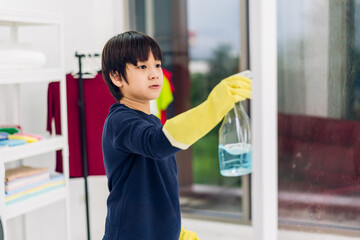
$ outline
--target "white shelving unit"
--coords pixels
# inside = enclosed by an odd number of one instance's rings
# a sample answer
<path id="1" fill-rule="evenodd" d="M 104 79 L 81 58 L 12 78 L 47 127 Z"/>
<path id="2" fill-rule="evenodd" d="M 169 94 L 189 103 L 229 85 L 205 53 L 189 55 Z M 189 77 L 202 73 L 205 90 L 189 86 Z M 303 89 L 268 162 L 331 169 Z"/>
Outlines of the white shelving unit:
<path id="1" fill-rule="evenodd" d="M 46 68 L 30 70 L 0 70 L 0 85 L 14 84 L 18 86 L 23 83 L 60 81 L 61 122 L 62 128 L 62 135 L 46 138 L 37 142 L 14 147 L 0 148 L 0 178 L 3 181 L 5 174 L 5 164 L 10 162 L 35 156 L 46 153 L 54 152 L 57 150 L 62 150 L 63 158 L 63 167 L 65 179 L 65 187 L 58 188 L 50 191 L 7 206 L 5 204 L 5 197 L 4 192 L 5 188 L 4 183 L 0 184 L 0 214 L 4 235 L 4 239 L 7 240 L 7 220 L 30 212 L 53 203 L 60 201 L 65 201 L 66 239 L 70 239 L 70 222 L 69 199 L 69 156 L 67 130 L 66 88 L 66 82 L 64 66 L 63 26 L 62 15 L 52 12 L 24 11 L 20 11 L 15 9 L 0 9 L 0 27 L 9 27 L 11 34 L 11 40 L 16 42 L 18 37 L 18 31 L 21 27 L 32 26 L 52 26 L 57 29 L 59 36 L 59 45 L 54 46 L 59 52 L 59 66 L 51 68 Z"/>
<path id="2" fill-rule="evenodd" d="M 18 83 L 39 82 L 44 82 L 55 81 L 61 79 L 63 76 L 63 72 L 59 69 L 54 68 L 54 69 L 50 68 L 52 69 L 33 70 L 13 71 L 0 71 L 0 84 L 13 84 L 14 82 Z"/>

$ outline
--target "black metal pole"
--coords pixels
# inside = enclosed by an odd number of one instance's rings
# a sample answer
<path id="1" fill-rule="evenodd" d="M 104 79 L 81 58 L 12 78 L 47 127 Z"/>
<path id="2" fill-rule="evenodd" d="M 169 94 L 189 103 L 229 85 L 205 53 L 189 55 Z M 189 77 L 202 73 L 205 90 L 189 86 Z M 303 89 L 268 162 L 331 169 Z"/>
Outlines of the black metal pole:
<path id="1" fill-rule="evenodd" d="M 79 99 L 78 103 L 80 112 L 80 121 L 81 139 L 82 161 L 82 169 L 84 181 L 85 193 L 86 216 L 87 224 L 87 239 L 89 240 L 91 239 L 90 232 L 89 205 L 88 196 L 88 187 L 87 178 L 88 174 L 87 155 L 86 133 L 85 114 L 84 92 L 82 73 L 82 58 L 86 56 L 82 54 L 78 54 L 76 51 L 75 55 L 78 59 L 79 63 Z"/>

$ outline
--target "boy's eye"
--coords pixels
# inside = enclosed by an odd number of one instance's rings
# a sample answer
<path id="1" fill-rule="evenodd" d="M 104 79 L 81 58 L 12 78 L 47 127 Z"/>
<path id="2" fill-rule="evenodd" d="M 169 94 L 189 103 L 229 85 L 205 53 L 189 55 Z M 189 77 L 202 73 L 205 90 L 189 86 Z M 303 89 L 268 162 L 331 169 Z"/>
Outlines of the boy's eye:
<path id="1" fill-rule="evenodd" d="M 156 68 L 161 68 L 161 64 L 156 64 Z"/>
<path id="2" fill-rule="evenodd" d="M 145 65 L 141 65 L 137 68 L 142 69 L 146 69 L 146 66 Z"/>

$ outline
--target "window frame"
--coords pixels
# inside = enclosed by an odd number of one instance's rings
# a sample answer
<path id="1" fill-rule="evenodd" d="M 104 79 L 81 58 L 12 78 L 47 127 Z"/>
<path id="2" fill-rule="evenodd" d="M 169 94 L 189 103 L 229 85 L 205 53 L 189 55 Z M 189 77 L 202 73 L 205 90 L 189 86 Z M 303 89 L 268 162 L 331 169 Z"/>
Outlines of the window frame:
<path id="1" fill-rule="evenodd" d="M 278 191 L 277 186 L 277 48 L 276 37 L 277 29 L 276 24 L 277 0 L 249 0 L 250 42 L 250 58 L 253 75 L 252 98 L 251 111 L 253 130 L 253 172 L 251 177 L 252 185 L 252 222 L 254 237 L 255 240 L 273 240 L 278 239 L 278 200 L 277 195 Z"/>

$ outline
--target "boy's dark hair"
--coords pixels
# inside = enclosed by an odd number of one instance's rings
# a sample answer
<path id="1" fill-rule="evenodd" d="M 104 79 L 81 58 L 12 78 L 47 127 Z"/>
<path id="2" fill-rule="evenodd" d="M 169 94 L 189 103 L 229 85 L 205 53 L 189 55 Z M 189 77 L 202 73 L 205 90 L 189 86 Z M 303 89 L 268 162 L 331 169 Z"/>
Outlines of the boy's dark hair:
<path id="1" fill-rule="evenodd" d="M 151 51 L 155 59 L 162 61 L 162 55 L 161 50 L 159 46 L 156 41 L 149 36 L 140 32 L 134 31 L 129 31 L 117 35 L 111 38 L 105 45 L 102 52 L 102 71 L 103 77 L 111 93 L 117 102 L 123 97 L 122 93 L 118 87 L 111 82 L 110 74 L 114 74 L 118 73 L 119 77 L 124 79 L 128 83 L 126 76 L 126 64 L 130 63 L 136 66 L 138 61 L 147 61 L 148 58 Z"/>

